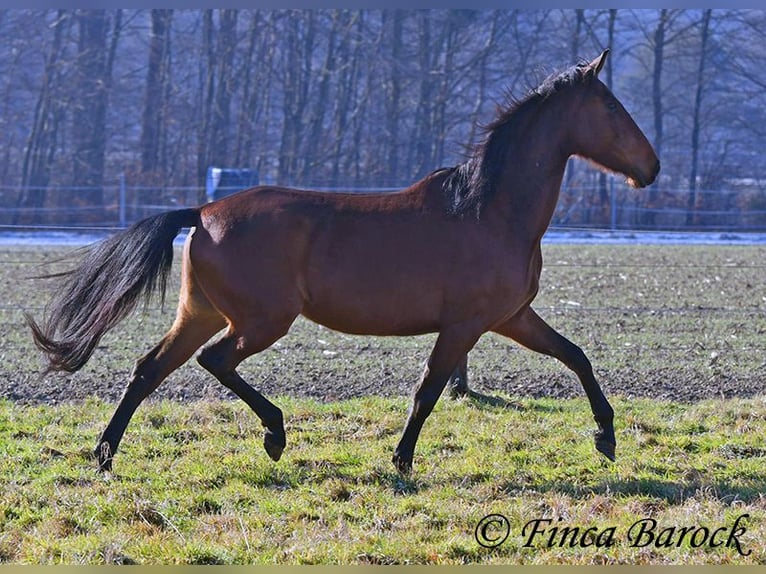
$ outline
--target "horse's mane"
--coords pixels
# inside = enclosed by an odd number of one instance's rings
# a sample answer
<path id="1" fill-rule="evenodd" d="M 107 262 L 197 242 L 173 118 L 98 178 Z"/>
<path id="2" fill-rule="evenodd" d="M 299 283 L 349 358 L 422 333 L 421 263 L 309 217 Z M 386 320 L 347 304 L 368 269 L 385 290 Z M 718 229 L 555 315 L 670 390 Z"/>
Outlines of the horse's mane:
<path id="1" fill-rule="evenodd" d="M 543 102 L 556 93 L 567 87 L 583 82 L 590 75 L 586 73 L 588 63 L 582 62 L 561 72 L 552 74 L 520 100 L 513 98 L 509 93 L 505 106 L 498 108 L 497 116 L 492 122 L 481 127 L 484 134 L 482 141 L 470 150 L 466 161 L 452 168 L 442 187 L 444 192 L 450 213 L 461 216 L 469 212 L 475 212 L 477 219 L 480 215 L 482 208 L 493 195 L 505 160 L 511 148 L 519 144 L 514 132 L 524 124 L 524 120 Z"/>

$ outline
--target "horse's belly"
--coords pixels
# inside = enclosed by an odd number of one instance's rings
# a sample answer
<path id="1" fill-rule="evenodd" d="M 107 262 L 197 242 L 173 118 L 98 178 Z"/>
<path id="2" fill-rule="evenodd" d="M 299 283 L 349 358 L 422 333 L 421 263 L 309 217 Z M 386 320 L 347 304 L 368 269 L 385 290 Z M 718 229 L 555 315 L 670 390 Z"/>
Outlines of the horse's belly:
<path id="1" fill-rule="evenodd" d="M 440 324 L 440 302 L 436 300 L 438 293 L 432 293 L 429 297 L 424 293 L 414 293 L 393 285 L 388 288 L 373 288 L 350 284 L 336 291 L 312 293 L 304 305 L 302 314 L 313 321 L 335 330 L 353 334 L 380 335 L 412 335 L 438 331 Z"/>

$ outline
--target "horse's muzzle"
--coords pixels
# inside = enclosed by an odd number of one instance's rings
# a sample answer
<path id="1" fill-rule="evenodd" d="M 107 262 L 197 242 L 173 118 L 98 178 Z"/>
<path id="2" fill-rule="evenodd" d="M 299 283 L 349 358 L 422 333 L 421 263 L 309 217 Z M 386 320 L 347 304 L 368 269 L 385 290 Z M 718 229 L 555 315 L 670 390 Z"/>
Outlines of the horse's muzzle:
<path id="1" fill-rule="evenodd" d="M 636 174 L 630 179 L 634 186 L 638 188 L 646 187 L 652 184 L 656 179 L 660 171 L 660 162 L 657 158 L 653 167 L 649 171 L 648 175 L 640 174 Z"/>

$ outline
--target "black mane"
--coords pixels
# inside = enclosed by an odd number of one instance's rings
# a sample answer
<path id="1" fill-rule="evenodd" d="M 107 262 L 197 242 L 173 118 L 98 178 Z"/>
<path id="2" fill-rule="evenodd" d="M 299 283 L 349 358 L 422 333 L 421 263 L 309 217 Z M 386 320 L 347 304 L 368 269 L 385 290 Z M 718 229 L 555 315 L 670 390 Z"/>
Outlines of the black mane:
<path id="1" fill-rule="evenodd" d="M 498 111 L 497 117 L 490 123 L 482 127 L 484 138 L 470 153 L 466 161 L 452 168 L 452 172 L 442 184 L 450 214 L 461 215 L 474 211 L 478 219 L 482 208 L 495 192 L 496 182 L 509 151 L 517 142 L 513 134 L 524 118 L 542 102 L 554 94 L 569 86 L 581 83 L 586 77 L 587 63 L 582 62 L 561 72 L 550 76 L 520 100 L 510 97 L 507 105 Z"/>

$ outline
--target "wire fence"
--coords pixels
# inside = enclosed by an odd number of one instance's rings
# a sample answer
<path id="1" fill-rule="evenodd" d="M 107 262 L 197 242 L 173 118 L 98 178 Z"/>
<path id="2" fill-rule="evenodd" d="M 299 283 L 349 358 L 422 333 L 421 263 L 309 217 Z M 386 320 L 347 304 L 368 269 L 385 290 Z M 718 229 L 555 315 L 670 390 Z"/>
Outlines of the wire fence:
<path id="1" fill-rule="evenodd" d="M 705 231 L 766 232 L 766 185 L 754 180 L 733 183 L 727 188 L 714 190 L 704 189 L 694 190 L 665 187 L 634 189 L 615 178 L 610 178 L 605 184 L 564 185 L 552 223 L 553 228 L 564 229 L 658 231 Z M 198 187 L 153 187 L 129 185 L 123 176 L 113 184 L 97 188 L 56 187 L 36 188 L 0 186 L 0 230 L 62 229 L 75 230 L 122 228 L 150 215 L 167 210 L 198 205 L 206 200 L 205 189 Z M 356 192 L 363 193 L 388 192 L 398 188 L 385 187 L 367 188 L 333 187 L 313 187 L 324 192 Z"/>

